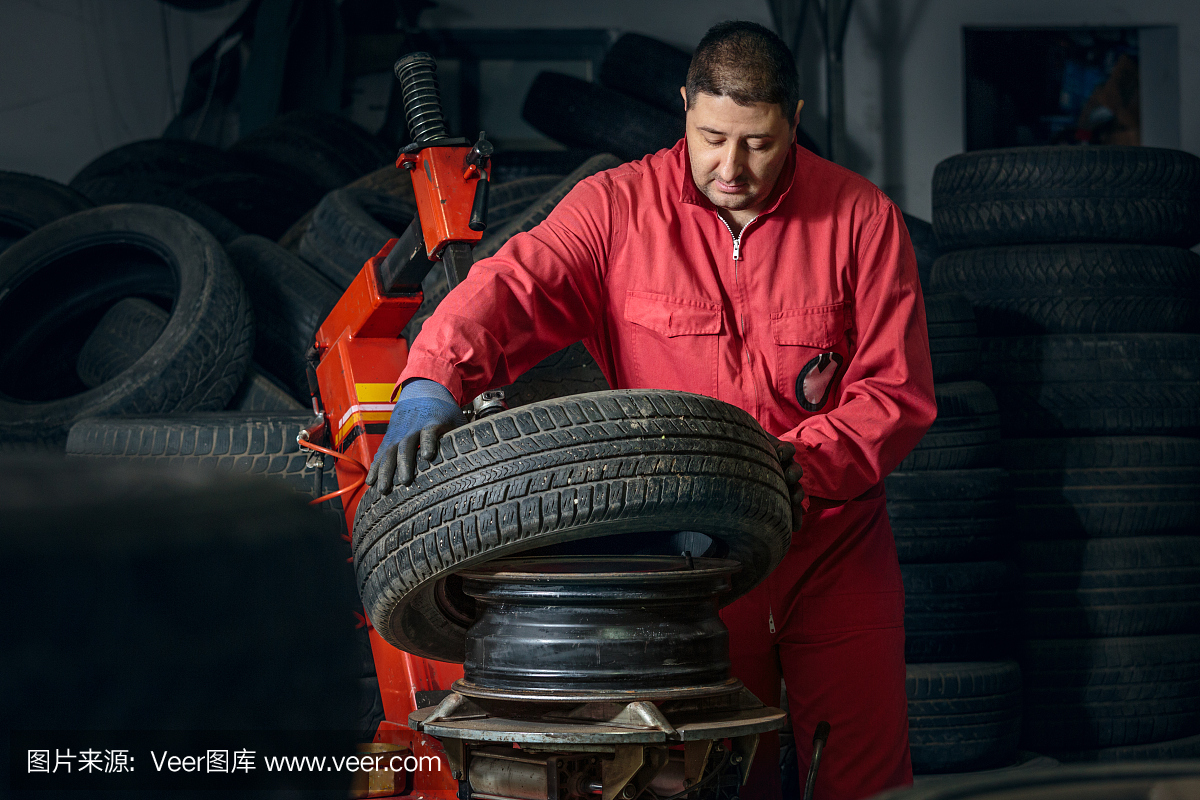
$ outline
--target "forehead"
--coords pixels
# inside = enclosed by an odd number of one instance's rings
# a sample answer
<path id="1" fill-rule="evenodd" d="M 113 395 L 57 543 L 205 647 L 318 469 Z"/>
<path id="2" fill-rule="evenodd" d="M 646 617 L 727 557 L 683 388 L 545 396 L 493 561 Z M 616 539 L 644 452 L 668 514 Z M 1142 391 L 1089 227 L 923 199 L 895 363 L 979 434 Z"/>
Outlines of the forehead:
<path id="1" fill-rule="evenodd" d="M 689 104 L 688 115 L 689 124 L 699 127 L 709 128 L 728 134 L 773 132 L 787 127 L 787 122 L 783 117 L 780 107 L 777 103 L 758 102 L 748 105 L 741 105 L 728 96 L 697 92 L 694 103 Z"/>

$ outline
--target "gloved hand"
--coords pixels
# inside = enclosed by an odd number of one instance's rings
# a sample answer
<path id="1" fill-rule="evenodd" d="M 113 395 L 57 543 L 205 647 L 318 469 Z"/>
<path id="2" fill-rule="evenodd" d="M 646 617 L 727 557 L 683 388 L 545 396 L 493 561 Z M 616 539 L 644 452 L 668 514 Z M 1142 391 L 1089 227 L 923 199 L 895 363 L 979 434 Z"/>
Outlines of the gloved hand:
<path id="1" fill-rule="evenodd" d="M 417 456 L 430 462 L 436 457 L 439 440 L 443 434 L 463 424 L 466 420 L 449 390 L 435 381 L 424 379 L 414 379 L 405 384 L 394 407 L 384 439 L 366 476 L 366 484 L 378 487 L 381 494 L 387 495 L 393 490 L 394 480 L 405 486 L 411 483 L 415 475 Z"/>
<path id="2" fill-rule="evenodd" d="M 799 530 L 803 512 L 803 505 L 805 494 L 799 483 L 803 473 L 802 467 L 793 460 L 797 450 L 794 444 L 780 440 L 772 435 L 768 434 L 773 441 L 776 453 L 784 473 L 785 483 L 788 489 L 791 501 L 793 521 L 792 527 L 794 532 Z"/>

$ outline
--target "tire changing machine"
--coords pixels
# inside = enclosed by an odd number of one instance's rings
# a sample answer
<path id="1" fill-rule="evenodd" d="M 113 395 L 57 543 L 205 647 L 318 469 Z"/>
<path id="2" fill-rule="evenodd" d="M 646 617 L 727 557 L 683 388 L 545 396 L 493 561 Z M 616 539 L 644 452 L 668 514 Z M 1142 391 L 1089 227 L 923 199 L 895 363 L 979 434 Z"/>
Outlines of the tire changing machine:
<path id="1" fill-rule="evenodd" d="M 717 599 L 739 567 L 735 561 L 674 557 L 546 558 L 505 559 L 457 574 L 479 611 L 467 635 L 465 665 L 433 661 L 394 648 L 371 626 L 369 633 L 386 717 L 366 751 L 416 757 L 407 761 L 430 766 L 407 772 L 376 772 L 354 790 L 357 797 L 399 796 L 419 800 L 734 800 L 753 759 L 759 734 L 781 728 L 785 712 L 765 706 L 729 674 L 727 630 L 717 615 Z M 475 143 L 445 133 L 433 58 L 414 52 L 395 64 L 413 143 L 402 149 L 395 166 L 410 170 L 419 216 L 364 266 L 318 331 L 310 354 L 310 382 L 319 423 L 300 435 L 300 444 L 311 451 L 309 467 L 320 468 L 326 455 L 335 458 L 339 490 L 321 499 L 340 496 L 351 533 L 367 470 L 391 417 L 393 387 L 407 360 L 407 345 L 399 334 L 421 305 L 420 281 L 440 260 L 452 288 L 464 277 L 485 227 L 491 147 L 482 133 Z"/>

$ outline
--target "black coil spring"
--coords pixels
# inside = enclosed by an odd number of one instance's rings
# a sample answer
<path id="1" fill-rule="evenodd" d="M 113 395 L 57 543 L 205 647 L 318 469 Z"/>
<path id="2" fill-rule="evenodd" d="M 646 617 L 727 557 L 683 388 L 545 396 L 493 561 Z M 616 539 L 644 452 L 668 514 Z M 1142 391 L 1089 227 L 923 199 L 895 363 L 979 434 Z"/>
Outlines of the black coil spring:
<path id="1" fill-rule="evenodd" d="M 439 86 L 436 76 L 436 63 L 430 54 L 416 51 L 396 61 L 394 71 L 400 82 L 407 123 L 413 141 L 420 142 L 447 137 L 447 132 L 440 102 Z"/>

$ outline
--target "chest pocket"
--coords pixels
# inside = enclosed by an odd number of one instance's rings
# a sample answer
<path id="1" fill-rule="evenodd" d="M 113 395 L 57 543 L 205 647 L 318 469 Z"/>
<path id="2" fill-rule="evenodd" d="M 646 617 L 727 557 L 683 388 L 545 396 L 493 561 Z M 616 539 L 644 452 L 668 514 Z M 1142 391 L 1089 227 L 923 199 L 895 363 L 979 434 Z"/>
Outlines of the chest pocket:
<path id="1" fill-rule="evenodd" d="M 717 387 L 718 337 L 722 330 L 722 310 L 718 303 L 704 300 L 672 297 L 662 294 L 630 290 L 627 295 L 623 318 L 628 322 L 629 346 L 638 387 L 680 390 L 715 396 Z"/>
<path id="2" fill-rule="evenodd" d="M 846 339 L 848 324 L 846 302 L 826 305 L 785 310 L 771 314 L 773 384 L 782 397 L 793 399 L 804 411 L 815 413 L 828 410 L 845 370 L 849 354 Z"/>

